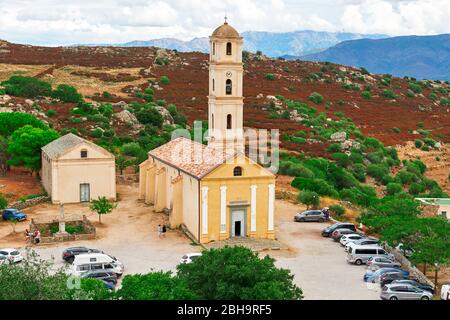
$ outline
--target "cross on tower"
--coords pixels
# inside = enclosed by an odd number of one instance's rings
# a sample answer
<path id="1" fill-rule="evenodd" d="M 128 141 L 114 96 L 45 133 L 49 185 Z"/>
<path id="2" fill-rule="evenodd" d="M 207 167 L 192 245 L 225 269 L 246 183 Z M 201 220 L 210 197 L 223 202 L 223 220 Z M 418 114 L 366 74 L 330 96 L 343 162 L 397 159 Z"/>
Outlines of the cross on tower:
<path id="1" fill-rule="evenodd" d="M 227 18 L 228 20 L 227 13 L 224 18 L 225 22 L 226 25 L 227 23 Z"/>

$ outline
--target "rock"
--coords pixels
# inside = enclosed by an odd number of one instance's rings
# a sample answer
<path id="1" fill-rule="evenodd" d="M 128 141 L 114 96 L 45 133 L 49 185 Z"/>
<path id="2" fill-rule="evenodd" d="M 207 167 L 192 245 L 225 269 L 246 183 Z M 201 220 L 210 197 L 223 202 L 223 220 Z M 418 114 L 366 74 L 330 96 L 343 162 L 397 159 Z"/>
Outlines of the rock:
<path id="1" fill-rule="evenodd" d="M 159 91 L 163 90 L 164 89 L 157 84 L 156 84 L 152 86 L 154 87 L 153 88 Z"/>
<path id="2" fill-rule="evenodd" d="M 131 112 L 127 110 L 124 110 L 120 112 L 116 114 L 115 113 L 115 117 L 119 119 L 121 122 L 128 123 L 138 124 L 139 122 L 135 115 L 131 113 Z"/>
<path id="3" fill-rule="evenodd" d="M 265 96 L 261 93 L 259 94 L 258 94 L 256 98 L 261 99 Z"/>
<path id="4" fill-rule="evenodd" d="M 346 132 L 338 132 L 333 134 L 332 134 L 330 138 L 331 141 L 340 142 L 344 142 L 346 140 L 347 136 Z"/>
<path id="5" fill-rule="evenodd" d="M 267 94 L 266 99 L 274 101 L 278 101 L 278 100 L 275 96 L 269 95 L 268 96 Z"/>
<path id="6" fill-rule="evenodd" d="M 360 143 L 353 140 L 347 140 L 343 142 L 342 141 L 341 146 L 342 150 L 347 151 L 351 150 L 352 149 L 360 149 Z"/>
<path id="7" fill-rule="evenodd" d="M 442 145 L 440 142 L 436 142 L 434 146 L 434 148 L 439 149 L 443 146 Z"/>
<path id="8" fill-rule="evenodd" d="M 129 105 L 126 102 L 122 101 L 115 103 L 112 104 L 113 107 L 122 107 L 120 108 L 124 109 Z"/>
<path id="9" fill-rule="evenodd" d="M 163 116 L 164 120 L 164 125 L 172 125 L 174 124 L 174 120 L 173 118 L 167 109 L 161 106 L 156 106 L 155 109 Z"/>
<path id="10" fill-rule="evenodd" d="M 290 112 L 290 119 L 294 121 L 300 121 L 305 120 L 300 116 L 302 115 L 299 115 L 297 110 L 294 110 Z"/>
<path id="11" fill-rule="evenodd" d="M 0 96 L 0 102 L 6 103 L 7 102 L 11 100 L 11 97 L 8 95 L 4 95 Z"/>
<path id="12" fill-rule="evenodd" d="M 0 113 L 10 113 L 15 111 L 12 109 L 13 108 L 8 107 L 0 107 Z"/>
<path id="13" fill-rule="evenodd" d="M 30 107 L 34 105 L 34 101 L 30 99 L 26 99 L 25 102 L 29 107 L 30 105 Z"/>

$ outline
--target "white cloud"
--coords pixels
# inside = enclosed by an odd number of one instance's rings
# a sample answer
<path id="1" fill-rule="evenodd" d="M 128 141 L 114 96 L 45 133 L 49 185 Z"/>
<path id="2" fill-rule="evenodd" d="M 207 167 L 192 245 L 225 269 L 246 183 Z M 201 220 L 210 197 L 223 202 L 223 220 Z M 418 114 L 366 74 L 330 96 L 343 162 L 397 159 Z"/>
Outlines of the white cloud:
<path id="1" fill-rule="evenodd" d="M 216 26 L 222 23 L 224 15 L 228 15 L 230 23 L 241 31 L 253 30 L 278 32 L 308 29 L 324 31 L 342 31 L 364 33 L 384 33 L 393 35 L 450 33 L 450 26 L 447 20 L 450 15 L 450 0 L 304 0 L 300 2 L 296 0 L 113 0 L 18 0 L 14 1 L 0 0 L 0 38 L 15 42 L 38 44 L 106 43 L 117 42 L 124 42 L 137 39 L 143 40 L 166 37 L 174 37 L 187 40 L 193 37 L 209 35 Z"/>

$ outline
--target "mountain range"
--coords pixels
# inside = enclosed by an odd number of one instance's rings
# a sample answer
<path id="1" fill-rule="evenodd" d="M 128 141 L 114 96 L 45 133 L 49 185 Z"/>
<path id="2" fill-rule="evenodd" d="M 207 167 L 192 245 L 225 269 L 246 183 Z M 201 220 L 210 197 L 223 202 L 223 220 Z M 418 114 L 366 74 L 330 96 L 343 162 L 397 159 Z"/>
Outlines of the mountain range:
<path id="1" fill-rule="evenodd" d="M 311 61 L 326 61 L 351 66 L 359 66 L 364 67 L 371 72 L 380 74 L 385 73 L 391 74 L 397 76 L 411 76 L 419 79 L 450 80 L 450 34 L 441 34 L 443 35 L 425 36 L 405 36 L 380 39 L 364 39 L 342 42 L 321 52 L 297 57 L 288 56 L 289 59 L 297 59 Z"/>
<path id="2" fill-rule="evenodd" d="M 339 32 L 337 33 L 306 30 L 300 31 L 282 33 L 251 31 L 240 34 L 245 38 L 244 49 L 252 52 L 261 51 L 266 55 L 270 57 L 277 57 L 285 55 L 299 56 L 322 51 L 344 41 L 367 38 L 374 39 L 378 39 L 387 37 L 386 35 L 376 34 L 364 34 Z M 209 40 L 206 36 L 186 41 L 170 38 L 164 38 L 145 41 L 137 40 L 125 43 L 117 44 L 90 44 L 85 46 L 104 46 L 127 47 L 149 47 L 151 46 L 175 50 L 182 52 L 200 52 L 205 53 L 209 52 Z"/>

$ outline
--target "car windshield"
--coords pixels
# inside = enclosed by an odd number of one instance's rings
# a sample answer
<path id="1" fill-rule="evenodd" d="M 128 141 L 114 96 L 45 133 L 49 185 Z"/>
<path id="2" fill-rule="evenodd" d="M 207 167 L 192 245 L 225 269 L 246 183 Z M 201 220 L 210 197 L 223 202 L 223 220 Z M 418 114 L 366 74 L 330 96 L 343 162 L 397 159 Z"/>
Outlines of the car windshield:
<path id="1" fill-rule="evenodd" d="M 18 251 L 14 251 L 10 253 L 10 255 L 15 256 L 19 255 L 19 252 Z"/>
<path id="2" fill-rule="evenodd" d="M 183 255 L 182 258 L 183 259 L 188 259 L 188 256 L 187 255 Z"/>

